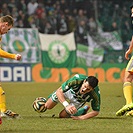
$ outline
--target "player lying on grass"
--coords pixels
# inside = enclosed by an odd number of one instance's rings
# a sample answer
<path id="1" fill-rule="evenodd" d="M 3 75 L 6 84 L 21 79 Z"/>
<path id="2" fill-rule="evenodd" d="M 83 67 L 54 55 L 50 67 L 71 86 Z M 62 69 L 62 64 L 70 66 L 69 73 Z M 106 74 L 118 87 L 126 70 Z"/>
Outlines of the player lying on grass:
<path id="1" fill-rule="evenodd" d="M 55 92 L 50 95 L 49 95 L 48 99 L 45 104 L 45 108 L 47 109 L 51 109 L 56 106 L 59 102 L 64 106 L 64 109 L 59 113 L 59 117 L 62 118 L 70 118 L 70 117 L 76 120 L 81 120 L 88 119 L 94 117 L 98 115 L 100 110 L 100 93 L 98 85 L 98 80 L 97 78 L 93 76 L 88 76 L 90 77 L 80 74 L 76 74 L 76 75 L 69 79 L 60 86 Z M 87 106 L 81 107 L 87 102 L 91 102 L 92 111 L 88 112 L 89 106 L 85 105 Z"/>

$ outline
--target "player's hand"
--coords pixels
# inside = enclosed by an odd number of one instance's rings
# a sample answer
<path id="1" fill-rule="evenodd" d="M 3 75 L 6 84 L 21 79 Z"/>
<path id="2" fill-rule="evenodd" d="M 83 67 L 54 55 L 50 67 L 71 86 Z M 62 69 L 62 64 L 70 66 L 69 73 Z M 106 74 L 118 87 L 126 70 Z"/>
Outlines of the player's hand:
<path id="1" fill-rule="evenodd" d="M 73 105 L 69 105 L 65 108 L 66 110 L 69 114 L 75 114 L 77 111 L 76 107 Z"/>
<path id="2" fill-rule="evenodd" d="M 21 55 L 20 54 L 16 54 L 15 59 L 17 60 L 21 60 Z"/>
<path id="3" fill-rule="evenodd" d="M 127 50 L 125 54 L 125 57 L 128 61 L 129 59 L 129 57 L 128 57 L 131 52 L 130 50 Z"/>

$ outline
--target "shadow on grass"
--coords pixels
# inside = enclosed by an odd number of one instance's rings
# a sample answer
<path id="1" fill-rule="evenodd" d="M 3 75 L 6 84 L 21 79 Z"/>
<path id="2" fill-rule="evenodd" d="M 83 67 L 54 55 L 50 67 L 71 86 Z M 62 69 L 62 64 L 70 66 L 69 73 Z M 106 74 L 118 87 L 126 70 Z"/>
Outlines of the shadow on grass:
<path id="1" fill-rule="evenodd" d="M 20 118 L 33 118 L 31 119 L 42 118 L 42 119 L 45 118 L 52 118 L 61 119 L 57 116 L 53 115 L 45 115 L 41 116 L 43 115 L 39 115 L 37 116 L 23 116 Z"/>
<path id="2" fill-rule="evenodd" d="M 38 116 L 23 116 L 22 118 L 32 118 L 32 119 L 41 118 L 41 119 L 44 119 L 44 118 L 54 118 L 54 119 L 70 119 L 70 118 L 60 118 L 58 116 L 55 116 L 55 115 L 44 115 L 42 116 L 41 114 L 40 116 L 38 115 Z M 129 117 L 109 117 L 109 116 L 95 117 L 90 119 L 126 119 L 129 118 Z M 130 117 L 131 118 L 131 117 Z M 133 118 L 133 117 L 132 118 Z"/>
<path id="3" fill-rule="evenodd" d="M 127 117 L 108 117 L 107 116 L 105 117 L 103 116 L 103 117 L 95 117 L 94 119 L 124 119 L 127 118 Z M 129 118 L 129 117 L 128 117 Z"/>

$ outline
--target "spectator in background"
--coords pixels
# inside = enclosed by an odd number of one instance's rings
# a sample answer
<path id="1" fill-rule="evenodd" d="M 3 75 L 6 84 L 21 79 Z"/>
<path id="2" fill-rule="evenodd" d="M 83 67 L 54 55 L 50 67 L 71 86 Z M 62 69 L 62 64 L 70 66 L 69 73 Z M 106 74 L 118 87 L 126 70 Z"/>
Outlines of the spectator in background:
<path id="1" fill-rule="evenodd" d="M 90 19 L 89 17 L 88 23 L 89 33 L 91 34 L 92 32 L 92 34 L 97 32 L 97 26 L 96 22 L 92 16 Z"/>
<path id="2" fill-rule="evenodd" d="M 75 8 L 78 10 L 82 8 L 83 9 L 85 5 L 84 4 L 84 0 L 75 0 Z"/>
<path id="3" fill-rule="evenodd" d="M 24 28 L 23 20 L 21 19 L 19 20 L 18 21 L 17 28 Z"/>
<path id="4" fill-rule="evenodd" d="M 128 12 L 127 7 L 130 6 L 128 1 L 124 1 L 122 4 L 120 1 L 114 2 L 116 1 L 102 1 L 102 0 L 95 2 L 97 1 L 91 0 L 55 0 L 57 1 L 49 0 L 3 0 L 5 1 L 0 1 L 0 6 L 2 11 L 1 15 L 4 15 L 9 14 L 13 16 L 15 20 L 14 28 L 15 27 L 16 27 L 18 23 L 19 19 L 16 19 L 17 15 L 18 12 L 21 11 L 23 15 L 23 19 L 21 18 L 23 22 L 24 27 L 27 28 L 34 27 L 34 26 L 38 27 L 39 33 L 40 31 L 44 33 L 47 20 L 55 31 L 54 33 L 56 34 L 60 34 L 59 31 L 60 26 L 67 27 L 68 32 L 60 33 L 62 34 L 66 34 L 73 30 L 71 17 L 69 18 L 69 15 L 72 15 L 75 20 L 76 24 L 76 28 L 77 27 L 79 26 L 79 22 L 83 20 L 87 23 L 88 27 L 91 27 L 89 32 L 93 31 L 95 26 L 94 22 L 95 21 L 96 9 L 94 12 L 94 8 L 96 8 L 98 13 L 97 12 L 98 19 L 102 26 L 102 30 L 108 32 L 115 29 L 114 25 L 111 29 L 112 21 L 112 16 L 114 21 L 115 19 L 117 24 L 119 24 L 118 30 L 122 30 L 121 33 L 122 40 L 124 43 L 128 41 L 129 41 L 130 37 L 129 38 L 128 33 L 128 24 L 130 28 L 130 22 L 128 18 Z M 34 17 L 35 25 L 33 24 L 34 22 L 33 21 L 29 21 L 29 17 L 33 15 L 34 13 Z M 65 19 L 65 23 L 63 22 L 64 21 L 60 22 L 62 14 L 64 14 Z M 45 12 L 46 21 L 45 22 L 44 18 L 40 18 L 41 16 Z M 66 25 L 59 25 L 58 26 L 57 21 L 61 23 L 68 24 Z M 119 5 L 121 4 L 122 9 L 123 10 L 119 10 Z M 14 7 L 18 9 L 14 13 Z M 71 24 L 69 24 L 69 20 L 70 18 Z M 125 22 L 125 24 L 121 24 L 121 22 Z M 38 19 L 36 15 L 36 13 L 38 15 Z M 88 18 L 92 18 L 89 21 Z M 57 30 L 57 26 L 58 27 L 58 33 Z M 97 4 L 97 7 L 94 6 Z M 118 17 L 119 15 L 119 19 L 117 19 Z M 94 21 L 92 21 L 93 17 Z M 127 28 L 122 28 L 125 27 Z"/>
<path id="5" fill-rule="evenodd" d="M 48 21 L 47 20 L 44 32 L 46 34 L 55 34 L 55 30 L 54 29 Z"/>
<path id="6" fill-rule="evenodd" d="M 18 10 L 20 11 L 20 9 L 23 13 L 27 13 L 27 6 L 25 2 L 25 0 L 20 0 L 17 5 Z"/>
<path id="7" fill-rule="evenodd" d="M 122 41 L 123 43 L 127 43 L 128 40 L 129 42 L 132 35 L 130 31 L 130 27 L 131 27 L 127 19 L 125 18 L 123 18 L 123 21 L 121 23 L 121 35 Z"/>
<path id="8" fill-rule="evenodd" d="M 75 18 L 71 15 L 69 15 L 68 18 L 68 32 L 70 33 L 75 31 L 76 27 L 76 23 Z"/>
<path id="9" fill-rule="evenodd" d="M 37 15 L 35 13 L 34 15 L 30 15 L 28 19 L 29 27 L 30 28 L 35 28 L 39 29 L 39 20 Z"/>
<path id="10" fill-rule="evenodd" d="M 13 10 L 13 8 L 17 7 L 16 2 L 15 0 L 10 0 L 8 4 L 8 8 L 10 12 L 11 14 Z"/>
<path id="11" fill-rule="evenodd" d="M 39 29 L 39 20 L 37 15 L 35 14 L 33 15 L 32 15 L 34 19 L 35 28 Z"/>
<path id="12" fill-rule="evenodd" d="M 87 40 L 88 27 L 86 23 L 86 21 L 82 20 L 82 22 L 81 20 L 79 24 L 76 28 L 76 32 L 75 30 L 76 34 L 75 32 L 76 36 L 76 42 L 81 44 L 88 45 Z"/>
<path id="13" fill-rule="evenodd" d="M 61 15 L 57 20 L 57 30 L 58 34 L 63 35 L 67 34 L 68 32 L 68 28 L 67 19 L 64 14 L 63 12 Z"/>
<path id="14" fill-rule="evenodd" d="M 84 21 L 86 24 L 88 20 L 88 19 L 84 14 L 84 10 L 82 9 L 81 8 L 78 12 L 77 16 L 76 17 L 77 25 L 78 27 L 81 23 L 79 22 Z"/>
<path id="15" fill-rule="evenodd" d="M 4 3 L 2 6 L 1 11 L 2 9 L 2 16 L 9 14 L 10 16 L 10 13 L 7 3 Z"/>
<path id="16" fill-rule="evenodd" d="M 45 10 L 42 4 L 38 4 L 37 9 L 36 7 L 35 14 L 37 15 L 38 19 L 41 19 L 43 11 L 44 13 L 45 11 Z"/>
<path id="17" fill-rule="evenodd" d="M 109 31 L 112 31 L 110 32 L 114 31 L 118 31 L 118 26 L 116 22 L 117 21 L 113 21 L 112 23 Z"/>
<path id="18" fill-rule="evenodd" d="M 27 7 L 28 13 L 28 15 L 30 15 L 34 14 L 38 6 L 38 2 L 37 4 L 36 0 L 32 0 L 28 3 Z"/>
<path id="19" fill-rule="evenodd" d="M 17 27 L 18 23 L 17 17 L 19 17 L 15 15 L 17 14 L 13 14 L 12 16 L 14 19 L 14 27 Z"/>
<path id="20" fill-rule="evenodd" d="M 57 16 L 58 18 L 57 11 L 55 10 L 53 10 L 49 12 L 48 21 L 54 30 L 55 35 L 57 32 Z"/>
<path id="21" fill-rule="evenodd" d="M 59 3 L 59 1 L 55 1 L 57 2 L 54 4 L 54 7 L 58 15 L 59 17 L 61 13 L 60 1 Z"/>
<path id="22" fill-rule="evenodd" d="M 47 16 L 45 12 L 43 12 L 40 19 L 39 18 L 39 22 L 38 29 L 40 33 L 44 33 L 45 32 L 45 28 L 47 21 Z"/>
<path id="23" fill-rule="evenodd" d="M 14 16 L 18 17 L 18 9 L 15 7 L 12 8 L 12 14 L 11 12 L 12 16 L 14 13 Z"/>
<path id="24" fill-rule="evenodd" d="M 29 24 L 28 19 L 29 18 L 28 14 L 24 14 L 21 10 L 18 12 L 18 16 L 17 21 L 20 23 L 19 24 L 23 25 L 21 23 L 21 21 L 19 22 L 20 21 L 18 20 L 22 20 L 23 24 L 24 27 L 22 28 L 29 28 Z"/>
<path id="25" fill-rule="evenodd" d="M 78 12 L 78 10 L 74 8 L 72 11 L 72 16 L 76 19 Z"/>
<path id="26" fill-rule="evenodd" d="M 60 8 L 63 13 L 65 13 L 65 11 L 68 7 L 67 2 L 64 0 L 60 0 Z"/>

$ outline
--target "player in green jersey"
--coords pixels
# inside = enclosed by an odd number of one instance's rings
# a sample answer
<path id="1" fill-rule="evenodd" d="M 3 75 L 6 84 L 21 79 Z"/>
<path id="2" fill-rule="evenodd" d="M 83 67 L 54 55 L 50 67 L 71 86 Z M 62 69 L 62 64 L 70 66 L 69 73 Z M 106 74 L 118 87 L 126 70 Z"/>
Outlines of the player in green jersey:
<path id="1" fill-rule="evenodd" d="M 76 75 L 69 79 L 65 82 L 53 93 L 48 97 L 48 99 L 45 104 L 45 108 L 47 109 L 51 109 L 55 106 L 56 106 L 59 101 L 64 107 L 64 109 L 59 113 L 59 117 L 62 118 L 66 118 L 70 117 L 77 120 L 81 120 L 88 119 L 94 117 L 98 115 L 100 110 L 100 91 L 98 85 L 98 80 L 97 78 L 93 76 L 88 76 L 90 77 L 80 74 L 76 74 Z M 89 106 L 83 106 L 86 102 L 90 102 L 91 104 L 92 111 L 88 112 Z"/>

